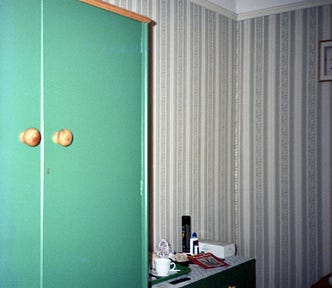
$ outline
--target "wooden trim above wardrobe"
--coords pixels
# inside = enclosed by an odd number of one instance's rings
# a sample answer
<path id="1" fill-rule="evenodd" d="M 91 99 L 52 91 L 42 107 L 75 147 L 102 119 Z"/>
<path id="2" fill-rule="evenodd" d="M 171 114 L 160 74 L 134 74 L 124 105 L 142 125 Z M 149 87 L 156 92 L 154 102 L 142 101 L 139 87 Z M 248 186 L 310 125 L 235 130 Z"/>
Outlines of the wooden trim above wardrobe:
<path id="1" fill-rule="evenodd" d="M 91 5 L 102 9 L 107 10 L 120 15 L 145 23 L 151 23 L 152 21 L 151 19 L 147 17 L 137 13 L 131 11 L 114 5 L 100 0 L 80 0 L 80 1 Z"/>

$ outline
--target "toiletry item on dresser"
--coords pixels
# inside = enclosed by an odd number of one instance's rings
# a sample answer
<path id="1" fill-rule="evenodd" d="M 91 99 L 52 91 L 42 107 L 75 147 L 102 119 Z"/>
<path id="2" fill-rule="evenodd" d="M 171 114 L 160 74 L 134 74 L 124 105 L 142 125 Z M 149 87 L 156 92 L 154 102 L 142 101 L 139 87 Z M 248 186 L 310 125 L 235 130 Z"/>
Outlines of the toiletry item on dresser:
<path id="1" fill-rule="evenodd" d="M 190 246 L 191 228 L 191 217 L 186 215 L 184 216 L 182 216 L 182 252 L 189 253 L 190 253 Z"/>
<path id="2" fill-rule="evenodd" d="M 192 235 L 192 237 L 190 239 L 190 254 L 193 255 L 199 254 L 199 242 L 197 236 L 198 235 L 194 232 Z"/>

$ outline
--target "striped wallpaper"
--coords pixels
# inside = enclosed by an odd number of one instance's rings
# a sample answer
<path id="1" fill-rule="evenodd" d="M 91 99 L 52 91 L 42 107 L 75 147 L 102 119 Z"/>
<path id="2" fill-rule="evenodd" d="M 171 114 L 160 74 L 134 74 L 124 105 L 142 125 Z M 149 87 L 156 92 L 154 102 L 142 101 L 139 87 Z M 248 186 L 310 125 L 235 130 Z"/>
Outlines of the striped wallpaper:
<path id="1" fill-rule="evenodd" d="M 321 39 L 332 39 L 332 5 L 303 9 L 238 21 L 203 0 L 110 0 L 109 2 L 148 16 L 155 21 L 152 31 L 152 95 L 153 181 L 150 200 L 151 218 L 151 250 L 155 248 L 160 239 L 165 238 L 170 242 L 175 250 L 181 250 L 181 215 L 192 215 L 192 228 L 202 238 L 236 242 L 239 254 L 256 258 L 257 288 L 307 287 L 332 270 L 332 152 L 332 82 L 318 82 L 318 44 Z"/>
<path id="2" fill-rule="evenodd" d="M 239 132 L 236 136 L 240 144 L 238 162 L 239 172 L 237 193 L 239 200 L 239 247 L 242 254 L 253 255 L 257 260 L 257 282 L 260 287 L 307 287 L 324 273 L 332 272 L 332 226 L 331 219 L 332 211 L 331 176 L 332 118 L 332 88 L 331 83 L 321 83 L 317 81 L 318 55 L 318 44 L 321 39 L 332 39 L 332 6 L 321 7 L 301 10 L 247 20 L 239 22 L 239 41 L 238 50 L 240 61 L 237 72 L 239 77 L 239 93 L 241 100 L 239 111 Z"/>

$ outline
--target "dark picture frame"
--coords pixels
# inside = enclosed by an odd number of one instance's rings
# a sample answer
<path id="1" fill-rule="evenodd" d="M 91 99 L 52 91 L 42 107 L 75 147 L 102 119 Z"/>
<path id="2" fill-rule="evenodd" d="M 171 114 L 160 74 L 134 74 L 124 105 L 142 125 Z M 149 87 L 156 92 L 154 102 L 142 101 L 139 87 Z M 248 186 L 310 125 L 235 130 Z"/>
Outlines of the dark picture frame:
<path id="1" fill-rule="evenodd" d="M 332 40 L 323 40 L 319 42 L 319 81 L 332 81 Z"/>

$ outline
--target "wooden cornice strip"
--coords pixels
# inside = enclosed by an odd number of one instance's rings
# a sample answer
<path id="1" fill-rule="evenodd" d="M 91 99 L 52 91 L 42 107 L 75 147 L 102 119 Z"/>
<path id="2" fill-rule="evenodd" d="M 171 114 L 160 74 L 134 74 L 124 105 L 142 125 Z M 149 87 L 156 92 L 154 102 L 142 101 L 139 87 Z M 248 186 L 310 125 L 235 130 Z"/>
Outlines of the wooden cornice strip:
<path id="1" fill-rule="evenodd" d="M 139 22 L 148 23 L 152 22 L 153 21 L 149 18 L 140 14 L 131 11 L 105 2 L 100 0 L 80 0 L 80 1 L 91 5 L 102 9 L 107 10 L 120 15 L 139 21 Z"/>

